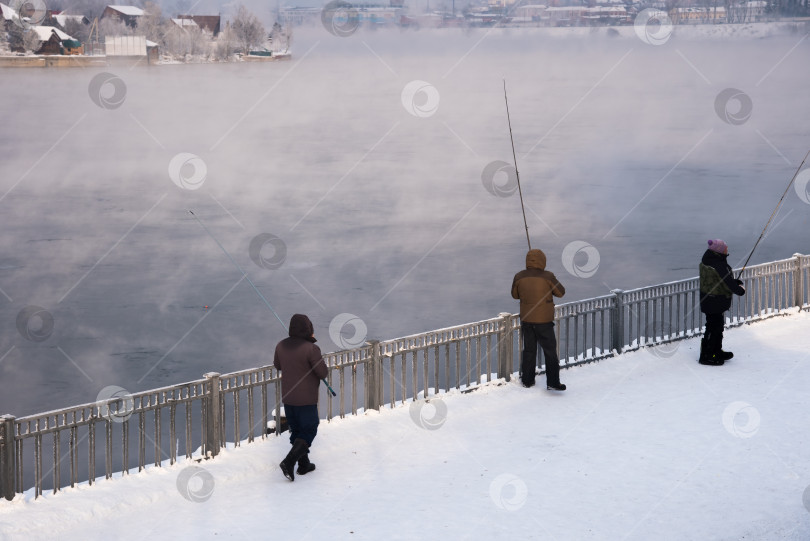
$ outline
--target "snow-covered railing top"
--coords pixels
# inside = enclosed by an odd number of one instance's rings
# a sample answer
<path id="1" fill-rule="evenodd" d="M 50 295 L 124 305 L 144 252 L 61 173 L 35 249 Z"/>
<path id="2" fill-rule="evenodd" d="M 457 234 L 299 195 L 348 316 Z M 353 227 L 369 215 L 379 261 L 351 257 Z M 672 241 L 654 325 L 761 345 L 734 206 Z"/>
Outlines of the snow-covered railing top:
<path id="1" fill-rule="evenodd" d="M 96 449 L 103 440 L 105 478 L 110 479 L 115 471 L 128 474 L 136 456 L 138 472 L 150 465 L 174 464 L 181 453 L 189 460 L 216 456 L 221 448 L 266 438 L 269 432 L 281 430 L 280 375 L 271 365 L 227 374 L 207 373 L 202 379 L 142 392 L 129 393 L 101 401 L 19 418 L 9 415 L 0 416 L 0 494 L 9 499 L 29 489 L 36 498 L 46 489 L 56 492 L 63 487 L 65 469 L 71 488 L 80 482 L 96 483 Z M 322 388 L 319 408 L 326 419 L 423 399 L 452 388 L 468 390 L 497 377 L 508 381 L 518 366 L 521 346 L 518 314 L 502 313 L 495 318 L 383 341 L 368 341 L 363 347 L 324 354 L 330 385 L 338 391 L 334 399 Z M 653 345 L 652 353 L 666 358 L 670 353 L 667 343 L 700 333 L 704 322 L 699 309 L 699 279 L 695 278 L 625 291 L 615 290 L 609 295 L 556 305 L 555 316 L 560 361 L 563 368 L 594 361 L 626 351 Z M 797 254 L 792 258 L 748 267 L 741 276 L 748 294 L 734 299 L 726 320 L 730 326 L 770 317 L 793 307 L 810 306 L 810 256 Z M 130 437 L 131 425 L 136 425 L 136 437 Z M 45 452 L 46 438 L 53 452 Z"/>

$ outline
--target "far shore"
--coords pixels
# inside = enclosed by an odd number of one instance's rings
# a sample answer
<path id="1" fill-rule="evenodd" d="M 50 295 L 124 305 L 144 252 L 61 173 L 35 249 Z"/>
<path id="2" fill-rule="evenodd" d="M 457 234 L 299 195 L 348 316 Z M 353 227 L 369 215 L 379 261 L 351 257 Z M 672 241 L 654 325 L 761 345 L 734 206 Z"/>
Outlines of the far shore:
<path id="1" fill-rule="evenodd" d="M 291 60 L 291 53 L 286 53 L 269 56 L 243 56 L 240 61 L 228 62 L 220 62 L 203 60 L 190 62 L 174 61 L 151 61 L 145 57 L 124 57 L 120 56 L 112 57 L 98 55 L 0 55 L 0 68 L 43 68 L 50 67 L 65 68 L 76 67 L 80 68 L 93 67 L 104 67 L 112 65 L 143 66 L 172 66 L 192 64 L 232 64 L 242 62 L 263 62 Z"/>

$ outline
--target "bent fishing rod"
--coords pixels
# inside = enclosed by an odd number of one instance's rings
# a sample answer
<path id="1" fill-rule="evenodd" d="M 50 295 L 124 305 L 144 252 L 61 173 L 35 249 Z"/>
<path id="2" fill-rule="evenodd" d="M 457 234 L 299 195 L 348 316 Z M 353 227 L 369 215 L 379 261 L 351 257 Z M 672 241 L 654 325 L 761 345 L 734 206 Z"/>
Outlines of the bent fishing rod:
<path id="1" fill-rule="evenodd" d="M 236 267 L 258 295 L 275 316 L 284 329 L 288 331 L 287 327 L 277 313 L 238 263 L 231 256 L 223 246 L 193 211 L 189 210 L 188 211 L 203 228 L 206 232 L 216 243 L 229 259 Z M 321 378 L 332 396 L 336 396 L 336 392 L 331 387 L 325 378 Z"/>
<path id="2" fill-rule="evenodd" d="M 509 113 L 505 77 L 503 80 L 504 94 L 511 144 L 513 154 L 513 158 L 516 176 L 522 211 L 528 246 L 531 251 L 531 246 L 523 199 L 519 176 L 512 130 L 511 125 L 511 121 Z"/>
<path id="3" fill-rule="evenodd" d="M 784 199 L 805 163 L 810 153 L 809 149 L 804 158 L 791 179 L 787 186 L 774 210 L 770 216 L 767 222 L 755 244 L 745 261 L 737 277 L 738 281 L 751 258 L 759 243 L 762 239 L 771 222 L 777 213 Z"/>

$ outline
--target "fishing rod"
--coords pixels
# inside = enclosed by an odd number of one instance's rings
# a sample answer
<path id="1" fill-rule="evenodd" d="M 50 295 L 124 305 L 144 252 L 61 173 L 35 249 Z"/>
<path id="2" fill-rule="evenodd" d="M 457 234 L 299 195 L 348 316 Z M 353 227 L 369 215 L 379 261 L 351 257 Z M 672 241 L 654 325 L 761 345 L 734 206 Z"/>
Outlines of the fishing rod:
<path id="1" fill-rule="evenodd" d="M 737 277 L 738 281 L 751 258 L 759 243 L 762 239 L 771 222 L 777 213 L 784 199 L 805 163 L 810 153 L 809 149 L 801 163 L 788 184 L 778 203 L 768 220 L 755 244 L 745 261 Z"/>
<path id="2" fill-rule="evenodd" d="M 508 101 L 506 87 L 506 82 L 504 77 L 503 81 L 504 93 L 508 123 L 514 163 L 520 199 L 527 241 L 529 249 L 531 251 L 531 246 L 526 218 L 521 186 L 520 183 L 514 143 L 508 106 Z"/>
<path id="3" fill-rule="evenodd" d="M 284 329 L 288 331 L 287 327 L 277 313 L 238 263 L 233 258 L 223 246 L 193 211 L 189 210 L 188 211 L 203 228 L 207 233 L 216 243 L 227 257 L 233 263 L 243 276 L 247 280 L 254 290 L 264 302 L 266 306 L 270 309 Z M 325 378 L 321 379 L 333 397 L 336 393 L 331 387 Z"/>

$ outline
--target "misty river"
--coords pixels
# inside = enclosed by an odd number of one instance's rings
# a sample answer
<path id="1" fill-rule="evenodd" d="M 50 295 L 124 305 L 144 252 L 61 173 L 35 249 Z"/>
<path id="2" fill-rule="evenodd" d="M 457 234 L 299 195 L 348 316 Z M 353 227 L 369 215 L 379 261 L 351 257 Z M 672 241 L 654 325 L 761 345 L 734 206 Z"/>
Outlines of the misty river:
<path id="1" fill-rule="evenodd" d="M 505 81 L 531 244 L 547 252 L 548 266 L 568 289 L 564 302 L 694 276 L 708 238 L 726 240 L 735 266 L 745 259 L 810 144 L 810 103 L 806 98 L 810 44 L 799 34 L 761 38 L 673 38 L 654 46 L 631 34 L 579 33 L 568 37 L 517 29 L 359 32 L 343 39 L 311 27 L 295 33 L 291 60 L 283 62 L 58 69 L 1 69 L 0 256 L 0 412 L 20 416 L 93 401 L 101 389 L 114 384 L 133 392 L 199 378 L 207 371 L 227 372 L 271 363 L 273 349 L 286 331 L 217 243 L 242 267 L 286 325 L 293 313 L 309 314 L 324 352 L 340 349 L 329 323 L 352 314 L 368 338 L 386 339 L 518 311 L 508 292 L 514 274 L 524 267 L 526 240 L 520 203 L 505 165 L 513 163 L 504 100 Z M 753 264 L 810 252 L 810 201 L 806 192 L 791 191 L 752 260 Z M 39 318 L 25 338 L 19 316 L 30 306 L 43 308 Z"/>

